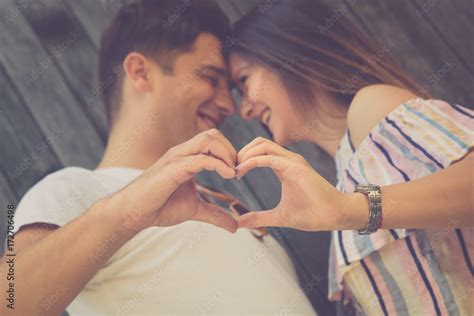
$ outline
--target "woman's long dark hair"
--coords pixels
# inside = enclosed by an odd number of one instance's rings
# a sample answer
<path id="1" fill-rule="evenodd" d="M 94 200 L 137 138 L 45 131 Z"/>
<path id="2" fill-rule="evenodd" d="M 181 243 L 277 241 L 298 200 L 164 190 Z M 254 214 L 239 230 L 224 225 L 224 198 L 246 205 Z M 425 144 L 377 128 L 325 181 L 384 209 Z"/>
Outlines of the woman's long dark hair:
<path id="1" fill-rule="evenodd" d="M 357 91 L 370 84 L 385 83 L 407 89 L 415 93 L 423 93 L 418 84 L 393 63 L 389 57 L 389 50 L 394 44 L 389 41 L 378 49 L 346 19 L 348 7 L 342 7 L 334 11 L 316 0 L 265 0 L 234 25 L 235 44 L 229 49 L 227 56 L 236 53 L 245 58 L 266 66 L 280 77 L 292 100 L 301 110 L 310 105 L 314 105 L 315 91 L 322 91 L 343 104 L 348 106 Z"/>

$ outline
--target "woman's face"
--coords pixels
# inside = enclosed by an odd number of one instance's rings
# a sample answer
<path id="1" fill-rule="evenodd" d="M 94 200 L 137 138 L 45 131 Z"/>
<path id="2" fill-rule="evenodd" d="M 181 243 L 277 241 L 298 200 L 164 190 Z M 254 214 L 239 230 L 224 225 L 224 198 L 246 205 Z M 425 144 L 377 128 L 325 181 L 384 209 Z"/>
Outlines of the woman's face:
<path id="1" fill-rule="evenodd" d="M 243 96 L 240 111 L 242 118 L 247 120 L 252 119 L 256 119 L 269 129 L 273 136 L 274 141 L 283 146 L 295 141 L 293 136 L 304 124 L 303 118 L 292 105 L 289 97 L 282 83 L 278 74 L 263 66 L 250 62 L 237 54 L 232 54 L 229 61 L 231 74 L 233 79 Z"/>

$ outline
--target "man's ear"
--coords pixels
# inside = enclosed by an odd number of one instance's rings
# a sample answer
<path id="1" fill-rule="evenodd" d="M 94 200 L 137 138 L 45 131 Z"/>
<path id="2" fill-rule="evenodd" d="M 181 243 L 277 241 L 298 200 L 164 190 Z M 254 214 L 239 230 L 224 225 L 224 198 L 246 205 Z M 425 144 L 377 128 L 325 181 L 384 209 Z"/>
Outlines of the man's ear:
<path id="1" fill-rule="evenodd" d="M 127 77 L 130 78 L 133 85 L 138 91 L 143 92 L 150 92 L 152 88 L 151 76 L 152 74 L 152 64 L 149 59 L 142 54 L 136 52 L 132 52 L 127 55 L 123 63 L 123 67 Z"/>

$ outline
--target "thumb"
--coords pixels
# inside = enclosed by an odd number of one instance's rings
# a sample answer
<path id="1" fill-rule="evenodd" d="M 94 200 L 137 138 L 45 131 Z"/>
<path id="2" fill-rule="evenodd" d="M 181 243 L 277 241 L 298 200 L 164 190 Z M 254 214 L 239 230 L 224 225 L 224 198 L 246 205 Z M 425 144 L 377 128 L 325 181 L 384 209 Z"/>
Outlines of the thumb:
<path id="1" fill-rule="evenodd" d="M 200 201 L 198 206 L 198 210 L 192 220 L 204 222 L 209 223 L 221 228 L 225 229 L 231 233 L 235 233 L 237 229 L 237 223 L 234 217 L 228 212 L 222 208 L 216 205 L 209 203 Z"/>
<path id="2" fill-rule="evenodd" d="M 273 226 L 286 226 L 281 221 L 281 219 L 277 210 L 273 209 L 274 210 L 258 211 L 250 212 L 238 217 L 237 220 L 238 228 L 251 228 Z"/>

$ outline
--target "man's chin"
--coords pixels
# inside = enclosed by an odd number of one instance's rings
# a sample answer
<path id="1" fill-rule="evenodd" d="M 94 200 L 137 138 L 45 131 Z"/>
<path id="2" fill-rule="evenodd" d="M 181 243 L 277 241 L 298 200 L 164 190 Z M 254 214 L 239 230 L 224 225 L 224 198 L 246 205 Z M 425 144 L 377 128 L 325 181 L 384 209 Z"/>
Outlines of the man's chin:
<path id="1" fill-rule="evenodd" d="M 199 118 L 197 118 L 197 122 L 196 125 L 198 133 L 204 132 L 214 128 L 219 128 L 213 124 L 209 124 L 205 122 Z"/>

